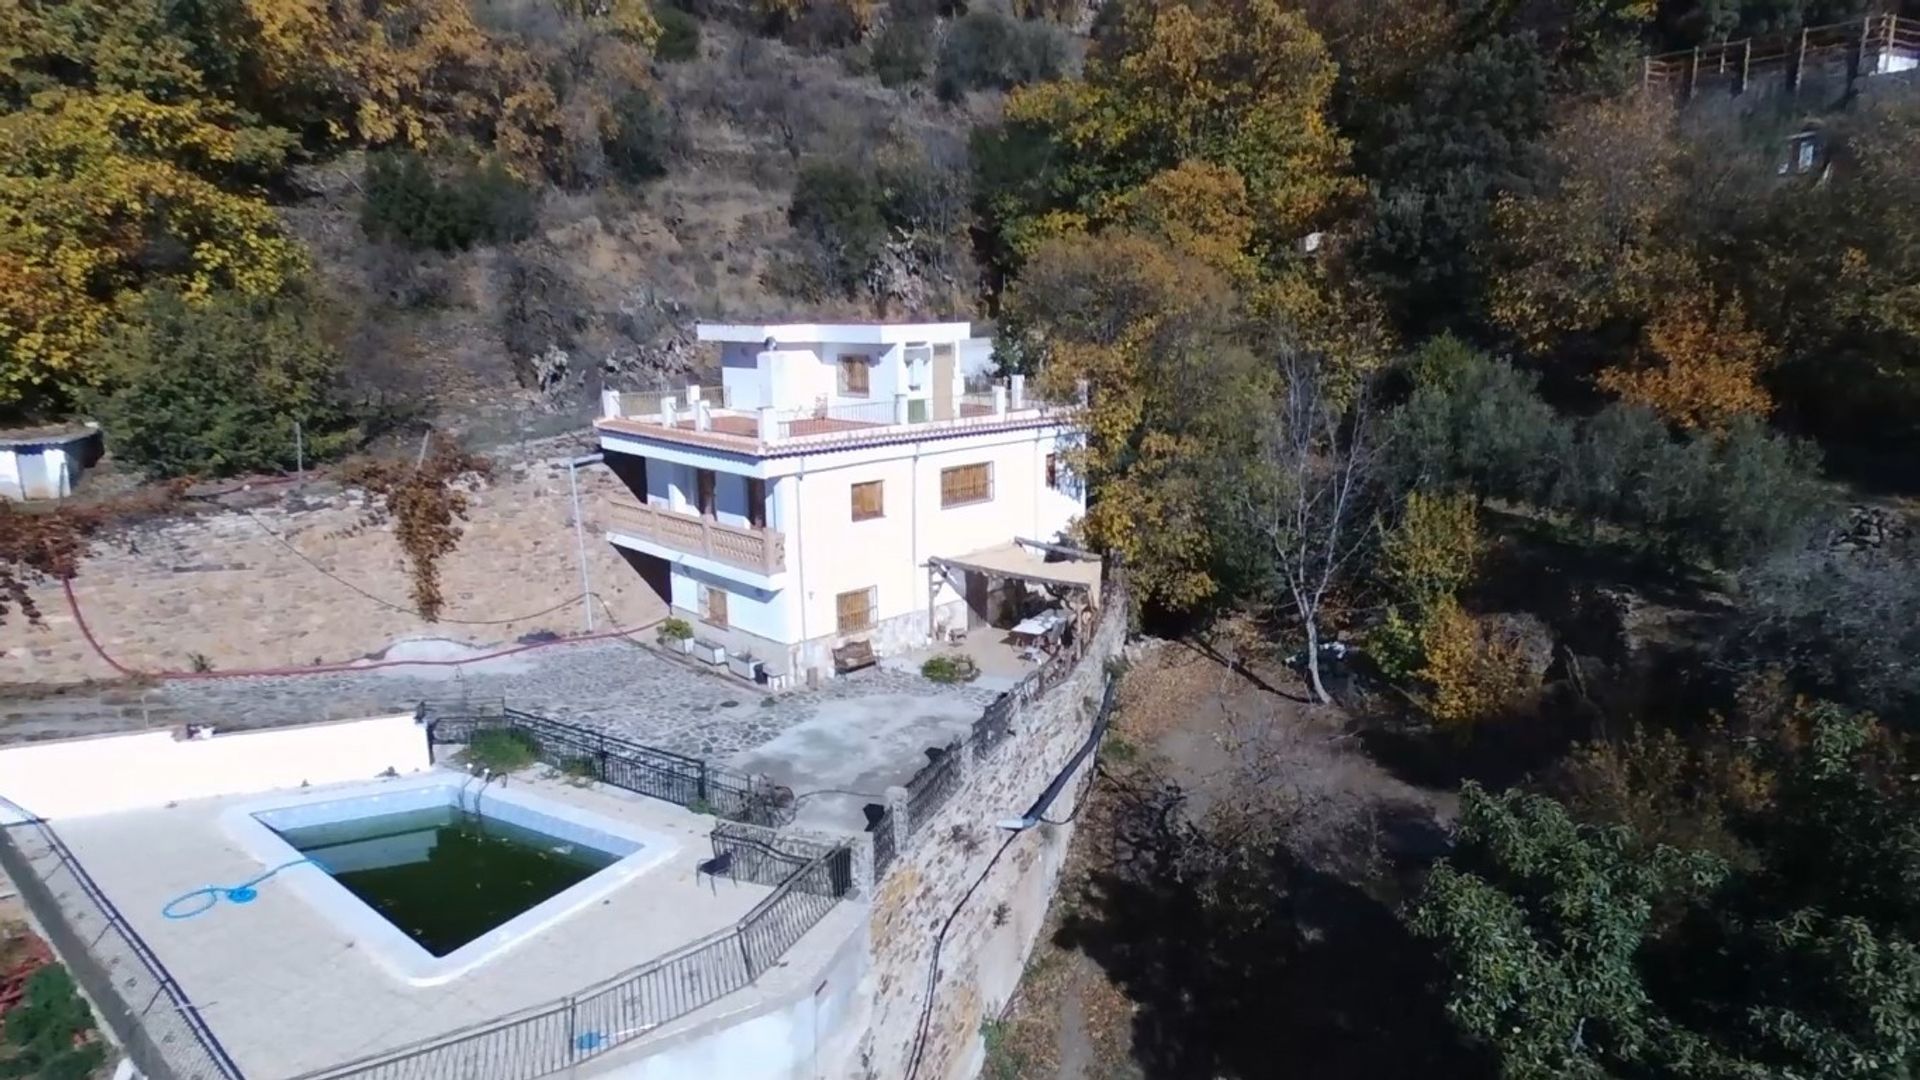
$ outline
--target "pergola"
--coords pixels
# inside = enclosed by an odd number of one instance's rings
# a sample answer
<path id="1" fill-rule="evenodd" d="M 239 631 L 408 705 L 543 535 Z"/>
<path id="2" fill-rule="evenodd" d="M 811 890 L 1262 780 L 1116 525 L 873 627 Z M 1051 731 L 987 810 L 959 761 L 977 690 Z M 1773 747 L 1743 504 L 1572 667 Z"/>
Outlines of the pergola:
<path id="1" fill-rule="evenodd" d="M 1080 549 L 1020 538 L 1005 543 L 959 556 L 929 557 L 929 624 L 930 628 L 940 588 L 944 583 L 966 597 L 964 575 L 971 574 L 1038 585 L 1083 597 L 1079 612 L 1097 608 L 1103 568 L 1098 555 Z"/>

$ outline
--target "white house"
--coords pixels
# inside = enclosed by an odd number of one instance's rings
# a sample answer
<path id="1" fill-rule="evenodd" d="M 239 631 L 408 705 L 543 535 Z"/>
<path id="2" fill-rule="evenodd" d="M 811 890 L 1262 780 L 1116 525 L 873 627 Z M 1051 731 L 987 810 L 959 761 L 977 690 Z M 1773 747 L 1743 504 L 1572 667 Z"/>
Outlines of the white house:
<path id="1" fill-rule="evenodd" d="M 596 429 L 605 461 L 632 494 L 609 508 L 608 538 L 677 614 L 694 622 L 699 637 L 755 659 L 776 686 L 828 677 L 835 671 L 835 654 L 894 653 L 1017 613 L 1000 612 L 995 583 L 1007 580 L 1097 590 L 1097 566 L 1078 565 L 1069 573 L 1015 540 L 1051 542 L 1084 510 L 1084 496 L 1061 462 L 1075 437 L 1073 404 L 1035 401 L 1019 377 L 969 393 L 965 366 L 988 346 L 961 324 L 700 324 L 698 339 L 720 346 L 721 385 L 645 394 L 606 392 Z"/>

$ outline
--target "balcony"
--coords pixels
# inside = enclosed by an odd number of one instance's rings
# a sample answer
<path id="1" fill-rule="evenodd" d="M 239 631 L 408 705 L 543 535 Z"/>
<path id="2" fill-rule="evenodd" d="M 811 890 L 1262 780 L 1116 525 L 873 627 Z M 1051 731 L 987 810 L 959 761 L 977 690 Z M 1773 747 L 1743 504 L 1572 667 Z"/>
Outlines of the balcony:
<path id="1" fill-rule="evenodd" d="M 785 571 L 784 534 L 770 529 L 727 525 L 713 520 L 628 501 L 609 502 L 604 520 L 611 531 L 770 578 Z"/>
<path id="2" fill-rule="evenodd" d="M 761 454 L 863 444 L 952 433 L 1068 422 L 1084 400 L 1050 401 L 1029 393 L 1018 375 L 1006 385 L 995 386 L 991 393 L 967 393 L 954 399 L 951 416 L 931 416 L 928 400 L 907 397 L 795 408 L 730 408 L 723 395 L 693 387 L 685 398 L 660 394 L 636 395 L 607 391 L 603 400 L 603 416 L 595 424 L 602 433 L 636 435 L 714 448 Z"/>

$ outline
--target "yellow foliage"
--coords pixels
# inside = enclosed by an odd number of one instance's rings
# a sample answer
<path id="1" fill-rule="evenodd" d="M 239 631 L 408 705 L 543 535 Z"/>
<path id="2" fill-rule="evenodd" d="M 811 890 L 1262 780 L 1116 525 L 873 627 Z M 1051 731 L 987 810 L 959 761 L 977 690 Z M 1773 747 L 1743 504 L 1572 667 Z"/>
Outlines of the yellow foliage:
<path id="1" fill-rule="evenodd" d="M 1255 225 L 1243 178 L 1229 167 L 1192 159 L 1152 177 L 1143 186 L 1116 197 L 1108 212 L 1126 228 L 1163 237 L 1173 247 L 1195 257 L 1239 281 L 1250 279 L 1257 269 L 1248 252 L 1254 236 Z"/>
<path id="2" fill-rule="evenodd" d="M 277 160 L 283 145 L 264 135 L 236 130 L 218 106 L 196 102 L 163 105 L 137 93 L 60 90 L 41 91 L 29 107 L 0 117 L 0 282 L 12 285 L 0 299 L 0 393 L 17 396 L 91 381 L 78 362 L 109 319 L 117 293 L 140 286 L 150 275 L 152 244 L 165 243 L 179 252 L 172 272 L 189 298 L 222 287 L 254 295 L 275 294 L 306 265 L 301 247 L 282 233 L 275 215 L 257 192 L 227 190 L 206 178 L 207 174 L 246 172 Z"/>
<path id="3" fill-rule="evenodd" d="M 1495 716 L 1511 706 L 1530 686 L 1532 679 L 1518 644 L 1498 639 L 1449 596 L 1432 605 L 1424 614 L 1419 638 L 1424 661 L 1418 676 L 1428 684 L 1425 709 L 1438 726 L 1464 734 L 1476 722 Z"/>
<path id="4" fill-rule="evenodd" d="M 1647 406 L 1681 427 L 1721 430 L 1735 417 L 1770 413 L 1773 403 L 1758 377 L 1777 352 L 1762 333 L 1749 328 L 1742 306 L 1735 300 L 1714 310 L 1696 294 L 1686 294 L 1665 303 L 1646 331 L 1648 363 L 1634 368 L 1611 368 L 1598 376 L 1600 386 L 1626 400 Z"/>
<path id="5" fill-rule="evenodd" d="M 1471 579 L 1483 548 L 1474 501 L 1467 495 L 1431 495 L 1415 491 L 1408 496 L 1399 523 L 1383 538 L 1381 552 L 1381 580 L 1397 599 L 1408 601 L 1423 612 L 1450 597 Z"/>

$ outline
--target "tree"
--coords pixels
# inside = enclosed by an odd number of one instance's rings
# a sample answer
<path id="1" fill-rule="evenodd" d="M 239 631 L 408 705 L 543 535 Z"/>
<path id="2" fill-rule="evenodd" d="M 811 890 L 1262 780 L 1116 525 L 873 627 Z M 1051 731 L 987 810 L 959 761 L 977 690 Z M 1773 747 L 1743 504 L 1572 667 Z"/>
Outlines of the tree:
<path id="1" fill-rule="evenodd" d="M 990 89 L 1009 90 L 1021 85 L 1060 77 L 1066 63 L 1066 42 L 1058 29 L 1046 23 L 1018 21 L 994 10 L 972 10 L 955 20 L 942 41 L 938 56 L 935 89 L 942 101 L 957 102 L 969 91 Z"/>
<path id="2" fill-rule="evenodd" d="M 1466 491 L 1482 499 L 1496 497 L 1543 503 L 1571 435 L 1566 423 L 1538 396 L 1534 377 L 1446 336 L 1424 344 L 1409 361 L 1415 384 L 1411 396 L 1390 418 L 1392 450 L 1388 470 L 1399 490 Z"/>
<path id="3" fill-rule="evenodd" d="M 295 464 L 294 425 L 299 424 L 308 462 L 338 453 L 352 442 L 354 428 L 338 383 L 339 359 L 326 340 L 324 318 L 299 295 L 267 300 L 225 291 L 196 302 L 171 289 L 153 289 L 136 299 L 100 345 L 93 361 L 106 373 L 104 389 L 88 396 L 88 406 L 103 424 L 115 455 L 160 476 L 221 475 L 290 468 Z"/>
<path id="4" fill-rule="evenodd" d="M 852 295 L 862 284 L 868 269 L 878 255 L 886 238 L 886 224 L 881 211 L 879 192 L 868 170 L 834 159 L 821 159 L 802 163 L 789 207 L 788 221 L 817 254 L 828 282 L 842 295 Z"/>
<path id="5" fill-rule="evenodd" d="M 368 236 L 418 249 L 461 250 L 478 243 L 502 243 L 526 238 L 534 228 L 536 192 L 509 174 L 497 161 L 453 166 L 444 178 L 435 177 L 425 157 L 405 149 L 369 154 L 366 165 L 361 225 Z"/>
<path id="6" fill-rule="evenodd" d="M 1266 540 L 1266 559 L 1278 581 L 1279 591 L 1305 634 L 1307 679 L 1316 702 L 1331 701 L 1320 675 L 1320 626 L 1327 600 L 1366 543 L 1368 532 L 1364 523 L 1376 450 L 1372 405 L 1366 389 L 1344 403 L 1335 397 L 1319 362 L 1289 351 L 1279 362 L 1280 396 L 1273 414 L 1261 433 L 1260 456 L 1244 495 L 1254 531 Z"/>
<path id="7" fill-rule="evenodd" d="M 1448 973 L 1449 1011 L 1462 1031 L 1495 1051 L 1505 1077 L 1803 1077 L 1809 1080 L 1850 1080 L 1909 1075 L 1920 1065 L 1920 902 L 1920 845 L 1912 744 L 1891 739 L 1869 719 L 1824 705 L 1802 711 L 1790 736 L 1758 747 L 1777 777 L 1750 811 L 1739 810 L 1733 827 L 1752 850 L 1752 863 L 1737 867 L 1714 855 L 1647 843 L 1626 827 L 1580 825 L 1550 798 L 1517 792 L 1492 796 L 1472 785 L 1464 793 L 1455 857 L 1436 869 L 1408 916 L 1415 931 L 1434 944 Z"/>
<path id="8" fill-rule="evenodd" d="M 977 178 L 999 262 L 1010 270 L 1040 241 L 1071 226 L 1099 226 L 1113 220 L 1113 202 L 1155 174 L 1193 159 L 1230 169 L 1241 176 L 1259 229 L 1255 238 L 1265 253 L 1283 261 L 1294 243 L 1358 189 L 1346 171 L 1348 150 L 1325 116 L 1335 71 L 1322 42 L 1300 15 L 1274 0 L 1142 0 L 1116 7 L 1116 20 L 1088 62 L 1084 81 L 1056 81 L 1021 87 L 1009 97 L 1004 128 L 976 140 Z"/>
<path id="9" fill-rule="evenodd" d="M 1007 299 L 1002 346 L 1019 354 L 1043 392 L 1069 400 L 1087 386 L 1086 443 L 1068 455 L 1074 475 L 1084 478 L 1094 496 L 1080 527 L 1087 544 L 1123 555 L 1142 600 L 1160 611 L 1185 612 L 1239 592 L 1254 564 L 1242 544 L 1243 522 L 1225 511 L 1220 494 L 1250 455 L 1260 410 L 1270 395 L 1270 375 L 1236 338 L 1237 300 L 1228 282 L 1213 268 L 1148 237 L 1120 232 L 1096 237 L 1075 234 L 1043 243 Z"/>

